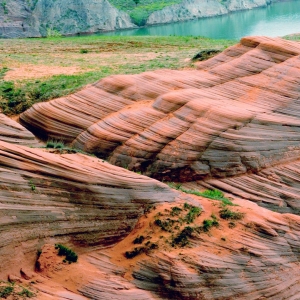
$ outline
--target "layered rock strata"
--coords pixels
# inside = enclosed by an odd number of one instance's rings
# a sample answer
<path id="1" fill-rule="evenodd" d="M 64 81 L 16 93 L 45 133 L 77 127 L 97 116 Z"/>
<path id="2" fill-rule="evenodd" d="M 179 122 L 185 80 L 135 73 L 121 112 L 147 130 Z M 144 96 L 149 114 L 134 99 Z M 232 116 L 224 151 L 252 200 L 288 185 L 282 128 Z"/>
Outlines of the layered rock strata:
<path id="1" fill-rule="evenodd" d="M 178 4 L 170 6 L 158 11 L 153 12 L 147 19 L 147 25 L 152 25 L 156 24 L 169 23 L 183 21 L 199 18 L 217 16 L 230 13 L 234 11 L 251 9 L 259 7 L 265 7 L 273 2 L 280 2 L 276 0 L 250 0 L 246 1 L 242 0 L 228 0 L 224 1 L 208 0 L 204 1 L 194 0 L 185 0 Z"/>
<path id="2" fill-rule="evenodd" d="M 2 141 L 14 144 L 23 145 L 34 147 L 40 145 L 39 141 L 36 139 L 34 135 L 25 128 L 15 121 L 14 121 L 8 117 L 3 114 L 0 114 L 0 141 Z"/>
<path id="3" fill-rule="evenodd" d="M 103 247 L 116 243 L 127 235 L 135 225 L 147 205 L 167 201 L 174 201 L 178 194 L 165 185 L 157 181 L 111 165 L 96 158 L 78 154 L 55 155 L 41 150 L 0 142 L 0 184 L 1 188 L 0 207 L 0 230 L 1 234 L 0 247 L 0 273 L 3 278 L 7 271 L 18 273 L 23 265 L 31 264 L 33 269 L 37 249 L 46 242 L 71 244 L 76 247 L 88 249 L 95 246 Z"/>
<path id="4" fill-rule="evenodd" d="M 107 158 L 114 164 L 134 170 L 138 170 L 149 176 L 168 181 L 191 181 L 206 178 L 222 178 L 255 172 L 274 165 L 299 159 L 299 114 L 300 45 L 296 42 L 260 37 L 242 38 L 240 44 L 229 48 L 219 55 L 197 65 L 198 70 L 182 71 L 163 70 L 135 75 L 121 75 L 108 77 L 74 95 L 44 103 L 37 104 L 20 116 L 21 122 L 28 128 L 45 137 L 70 142 L 75 147 Z"/>
<path id="5" fill-rule="evenodd" d="M 129 15 L 123 12 L 119 11 L 106 0 L 66 0 L 51 1 L 45 0 L 8 0 L 3 2 L 0 8 L 0 37 L 5 38 L 34 37 L 49 36 L 59 34 L 66 35 L 91 32 L 113 30 L 136 27 L 131 21 Z"/>
<path id="6" fill-rule="evenodd" d="M 190 246 L 185 248 L 155 251 L 149 256 L 139 258 L 133 262 L 135 266 L 132 271 L 129 266 L 121 266 L 108 257 L 116 252 L 121 246 L 117 246 L 107 253 L 99 253 L 90 255 L 89 260 L 102 272 L 106 274 L 105 280 L 95 279 L 80 289 L 85 296 L 94 299 L 109 299 L 113 295 L 114 299 L 178 299 L 187 300 L 206 299 L 297 299 L 300 295 L 299 275 L 300 259 L 299 245 L 300 237 L 299 216 L 287 214 L 283 215 L 271 212 L 247 201 L 237 200 L 238 208 L 231 208 L 245 213 L 244 219 L 236 222 L 236 228 L 228 228 L 230 222 L 220 219 L 218 228 L 213 229 L 208 233 L 202 233 L 193 237 Z M 218 204 L 209 200 L 199 199 L 205 210 L 201 220 L 208 218 L 213 213 L 217 216 Z M 144 232 L 140 230 L 129 235 L 126 240 L 133 240 L 135 236 L 140 235 Z M 132 281 L 125 274 L 129 272 L 133 277 Z M 121 245 L 128 243 L 124 240 Z"/>

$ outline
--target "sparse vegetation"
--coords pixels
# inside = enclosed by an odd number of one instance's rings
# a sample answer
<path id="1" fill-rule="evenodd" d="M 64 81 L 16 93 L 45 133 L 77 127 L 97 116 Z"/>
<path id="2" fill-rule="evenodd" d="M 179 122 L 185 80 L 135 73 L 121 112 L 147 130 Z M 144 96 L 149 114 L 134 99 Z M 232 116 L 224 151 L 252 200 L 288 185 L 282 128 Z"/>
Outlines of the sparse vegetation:
<path id="1" fill-rule="evenodd" d="M 0 298 L 3 299 L 20 299 L 31 298 L 35 296 L 35 293 L 34 293 L 27 288 L 21 285 L 13 283 L 1 281 L 0 284 Z"/>
<path id="2" fill-rule="evenodd" d="M 158 245 L 155 243 L 153 243 L 149 241 L 145 244 L 145 246 L 137 248 L 137 247 L 132 250 L 133 251 L 126 251 L 125 253 L 125 257 L 128 259 L 134 258 L 136 256 L 142 253 L 149 253 L 151 250 L 158 249 Z"/>
<path id="3" fill-rule="evenodd" d="M 170 187 L 181 191 L 188 194 L 191 194 L 208 198 L 210 199 L 222 201 L 223 204 L 225 205 L 229 205 L 234 206 L 234 204 L 227 198 L 224 195 L 221 191 L 215 189 L 213 190 L 205 190 L 202 192 L 196 190 L 192 190 L 183 188 L 181 184 L 170 182 L 168 183 L 167 183 Z"/>
<path id="4" fill-rule="evenodd" d="M 35 294 L 29 290 L 25 288 L 23 288 L 21 292 L 18 293 L 19 296 L 27 298 L 31 298 L 35 296 Z"/>
<path id="5" fill-rule="evenodd" d="M 244 217 L 244 213 L 239 212 L 235 212 L 226 207 L 219 211 L 219 214 L 222 219 L 231 220 L 240 220 Z"/>
<path id="6" fill-rule="evenodd" d="M 172 242 L 172 246 L 176 245 L 174 244 L 181 246 L 179 247 L 183 247 L 189 244 L 189 238 L 192 237 L 192 234 L 194 230 L 192 227 L 188 226 L 187 226 L 174 238 Z"/>
<path id="7" fill-rule="evenodd" d="M 61 256 L 65 256 L 65 260 L 69 262 L 77 262 L 78 258 L 78 255 L 72 250 L 67 247 L 60 244 L 56 244 L 55 247 L 55 249 L 58 249 L 58 255 Z"/>
<path id="8" fill-rule="evenodd" d="M 0 298 L 5 299 L 10 295 L 13 293 L 14 289 L 13 285 L 9 285 L 5 286 L 0 286 Z"/>
<path id="9" fill-rule="evenodd" d="M 117 8 L 126 12 L 129 14 L 132 20 L 136 25 L 141 26 L 145 25 L 147 19 L 152 12 L 163 9 L 165 7 L 180 3 L 182 1 L 180 0 L 165 0 L 161 1 L 155 0 L 111 0 L 110 2 Z"/>
<path id="10" fill-rule="evenodd" d="M 0 107 L 4 113 L 8 115 L 21 113 L 35 103 L 45 101 L 72 93 L 78 90 L 83 86 L 94 82 L 106 76 L 118 74 L 134 74 L 161 68 L 178 69 L 191 64 L 183 61 L 186 58 L 191 57 L 202 49 L 222 49 L 235 43 L 235 41 L 215 40 L 199 37 L 186 37 L 172 36 L 168 37 L 140 36 L 133 37 L 111 36 L 87 36 L 83 37 L 52 37 L 45 39 L 0 39 L 0 59 L 2 68 L 0 72 Z M 29 63 L 34 69 L 39 67 L 52 69 L 57 67 L 67 69 L 60 75 L 47 75 L 41 78 L 35 76 L 31 77 L 26 73 L 24 78 L 13 78 L 2 80 L 7 71 L 27 67 Z M 70 74 L 67 68 L 78 68 L 78 73 Z M 89 51 L 84 56 L 79 52 L 83 49 Z M 97 64 L 95 64 L 95 56 L 97 56 Z M 133 8 L 136 4 L 131 1 Z M 21 69 L 18 75 L 23 72 Z M 141 7 L 141 2 L 137 7 Z"/>
<path id="11" fill-rule="evenodd" d="M 32 180 L 30 180 L 29 183 L 31 190 L 34 191 L 36 190 L 36 187 Z"/>
<path id="12" fill-rule="evenodd" d="M 64 142 L 62 141 L 48 140 L 46 143 L 46 148 L 61 149 L 65 148 Z"/>
<path id="13" fill-rule="evenodd" d="M 133 242 L 135 244 L 142 244 L 145 239 L 144 236 L 141 235 L 141 236 L 136 237 Z"/>

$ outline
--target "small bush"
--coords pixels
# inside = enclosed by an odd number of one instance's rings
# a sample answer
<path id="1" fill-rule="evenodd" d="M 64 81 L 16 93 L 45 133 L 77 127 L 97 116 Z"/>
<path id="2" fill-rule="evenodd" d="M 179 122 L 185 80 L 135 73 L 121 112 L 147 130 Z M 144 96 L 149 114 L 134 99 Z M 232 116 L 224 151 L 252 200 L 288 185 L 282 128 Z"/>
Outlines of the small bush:
<path id="1" fill-rule="evenodd" d="M 14 287 L 12 286 L 4 286 L 0 287 L 0 298 L 4 298 L 5 299 L 10 295 L 13 293 L 14 289 Z"/>
<path id="2" fill-rule="evenodd" d="M 136 237 L 133 242 L 135 244 L 142 244 L 145 238 L 143 237 L 145 236 L 138 236 L 140 237 Z"/>
<path id="3" fill-rule="evenodd" d="M 206 219 L 203 221 L 203 225 L 202 228 L 204 232 L 208 232 L 212 227 L 218 227 L 219 225 L 219 223 L 217 219 Z"/>
<path id="4" fill-rule="evenodd" d="M 172 215 L 170 216 L 177 216 L 181 213 L 182 209 L 176 206 L 174 208 L 173 206 L 170 214 Z"/>
<path id="5" fill-rule="evenodd" d="M 167 220 L 163 221 L 159 219 L 155 220 L 154 223 L 154 224 L 158 226 L 163 230 L 169 232 L 171 232 L 172 228 L 173 224 L 174 226 L 175 220 L 173 220 L 169 218 Z"/>
<path id="6" fill-rule="evenodd" d="M 20 296 L 30 298 L 34 297 L 35 295 L 34 293 L 25 288 L 24 287 L 22 291 L 17 294 Z"/>
<path id="7" fill-rule="evenodd" d="M 189 237 L 191 237 L 194 230 L 192 227 L 188 226 L 182 230 L 178 236 L 173 239 L 172 246 L 179 245 L 181 247 L 183 247 L 189 244 Z"/>
<path id="8" fill-rule="evenodd" d="M 65 259 L 68 261 L 73 262 L 77 262 L 78 258 L 78 256 L 75 252 L 68 248 L 60 244 L 56 244 L 55 247 L 57 250 L 58 248 L 58 255 L 61 256 L 65 256 Z"/>
<path id="9" fill-rule="evenodd" d="M 201 213 L 201 209 L 199 207 L 191 206 L 189 211 L 184 220 L 189 224 L 193 222 L 194 222 L 195 218 L 199 216 Z"/>
<path id="10" fill-rule="evenodd" d="M 61 149 L 65 148 L 65 146 L 63 142 L 62 141 L 48 140 L 46 144 L 46 148 Z"/>
<path id="11" fill-rule="evenodd" d="M 80 53 L 83 54 L 89 53 L 88 52 L 88 50 L 86 49 L 80 49 Z"/>
<path id="12" fill-rule="evenodd" d="M 221 210 L 220 209 L 219 214 L 222 219 L 231 220 L 240 220 L 244 217 L 244 213 L 239 212 L 235 212 L 227 208 L 225 208 Z"/>

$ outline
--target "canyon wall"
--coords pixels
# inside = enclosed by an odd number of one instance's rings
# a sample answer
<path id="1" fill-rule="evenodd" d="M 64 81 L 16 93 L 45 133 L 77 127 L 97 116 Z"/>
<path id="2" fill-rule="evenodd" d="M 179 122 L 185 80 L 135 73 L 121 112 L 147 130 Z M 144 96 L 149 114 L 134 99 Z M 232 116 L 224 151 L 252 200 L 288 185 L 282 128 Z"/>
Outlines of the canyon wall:
<path id="1" fill-rule="evenodd" d="M 119 10 L 114 7 L 106 0 L 59 0 L 55 1 L 43 0 L 7 0 L 2 2 L 0 9 L 0 38 L 37 37 L 59 34 L 66 35 L 71 35 L 81 33 L 87 33 L 132 28 L 136 28 L 128 14 Z M 276 1 L 270 0 L 228 0 L 224 1 L 212 0 L 184 0 L 182 3 L 170 6 L 158 11 L 152 13 L 147 20 L 147 25 L 175 22 L 197 18 L 214 16 L 228 13 L 233 11 L 265 6 Z"/>
<path id="2" fill-rule="evenodd" d="M 90 32 L 105 31 L 136 27 L 131 21 L 129 16 L 125 13 L 119 11 L 115 8 L 106 0 L 91 0 L 87 1 L 81 0 L 62 0 L 54 1 L 40 0 L 36 1 L 14 0 L 7 0 L 4 5 L 0 6 L 0 37 L 8 38 L 29 37 L 37 37 L 53 35 L 59 33 L 63 35 Z"/>

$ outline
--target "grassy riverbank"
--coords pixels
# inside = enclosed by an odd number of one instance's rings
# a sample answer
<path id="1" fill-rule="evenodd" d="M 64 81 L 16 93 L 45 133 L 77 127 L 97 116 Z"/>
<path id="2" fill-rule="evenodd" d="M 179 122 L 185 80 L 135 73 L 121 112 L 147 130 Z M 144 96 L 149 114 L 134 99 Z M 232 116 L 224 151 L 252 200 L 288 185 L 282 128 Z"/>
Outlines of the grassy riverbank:
<path id="1" fill-rule="evenodd" d="M 36 39 L 28 39 L 0 40 L 0 102 L 3 113 L 9 114 L 17 114 L 25 110 L 35 103 L 66 95 L 75 91 L 106 76 L 117 74 L 134 74 L 162 68 L 177 69 L 193 67 L 192 63 L 187 61 L 202 49 L 215 49 L 222 50 L 236 43 L 236 41 L 218 40 L 196 37 L 129 37 L 107 36 L 88 36 L 79 37 Z"/>

